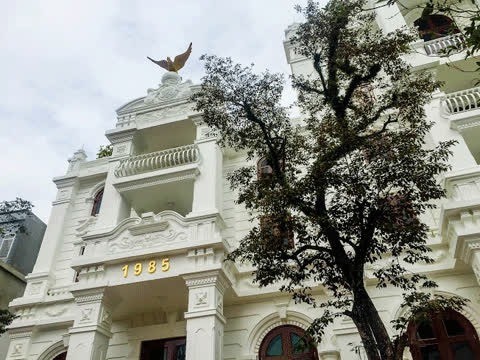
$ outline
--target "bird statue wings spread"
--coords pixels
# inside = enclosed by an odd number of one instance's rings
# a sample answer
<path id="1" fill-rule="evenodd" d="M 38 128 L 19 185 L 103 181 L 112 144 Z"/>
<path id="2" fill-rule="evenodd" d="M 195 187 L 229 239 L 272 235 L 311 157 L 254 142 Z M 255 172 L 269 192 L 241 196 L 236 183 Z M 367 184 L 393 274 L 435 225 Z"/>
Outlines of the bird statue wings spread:
<path id="1" fill-rule="evenodd" d="M 192 51 L 192 43 L 190 43 L 186 51 L 183 53 L 176 56 L 173 61 L 168 56 L 166 60 L 155 60 L 147 56 L 148 59 L 154 63 L 167 70 L 168 71 L 178 72 L 182 67 L 183 68 Z"/>

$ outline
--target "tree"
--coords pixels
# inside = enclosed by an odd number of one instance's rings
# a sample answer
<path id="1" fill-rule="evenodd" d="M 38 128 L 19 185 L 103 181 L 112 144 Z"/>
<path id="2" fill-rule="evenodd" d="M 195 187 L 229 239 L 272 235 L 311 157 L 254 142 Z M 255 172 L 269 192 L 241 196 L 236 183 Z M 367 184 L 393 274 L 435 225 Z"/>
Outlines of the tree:
<path id="1" fill-rule="evenodd" d="M 200 90 L 193 96 L 197 110 L 203 112 L 203 120 L 218 134 L 220 145 L 245 152 L 249 161 L 264 157 L 271 169 L 258 177 L 253 166 L 244 166 L 229 174 L 230 185 L 238 191 L 238 200 L 260 224 L 254 227 L 227 258 L 233 261 L 248 262 L 255 266 L 254 279 L 261 287 L 282 281 L 281 290 L 290 292 L 296 301 L 303 301 L 323 309 L 323 315 L 314 320 L 309 332 L 319 342 L 327 326 L 338 317 L 349 316 L 355 323 L 369 359 L 398 359 L 407 340 L 402 332 L 410 319 L 419 319 L 430 311 L 449 307 L 460 308 L 465 302 L 459 298 L 434 297 L 424 290 L 437 286 L 423 274 L 413 273 L 410 265 L 420 262 L 431 263 L 426 242 L 428 229 L 419 216 L 446 193 L 435 181 L 438 175 L 448 170 L 451 141 L 444 142 L 432 149 L 424 147 L 424 139 L 432 125 L 425 117 L 423 106 L 431 100 L 431 93 L 439 86 L 428 73 L 413 72 L 403 59 L 417 35 L 403 30 L 385 34 L 371 26 L 374 20 L 372 12 L 364 11 L 365 0 L 332 0 L 323 8 L 311 1 L 303 8 L 298 8 L 307 19 L 298 28 L 293 40 L 297 53 L 312 60 L 315 72 L 313 77 L 294 76 L 291 83 L 298 92 L 298 104 L 304 115 L 302 122 L 296 123 L 288 117 L 288 109 L 280 104 L 284 81 L 282 75 L 269 73 L 255 74 L 252 68 L 233 63 L 231 59 L 204 55 L 205 71 Z M 391 339 L 365 286 L 366 266 L 377 264 L 374 274 L 378 287 L 395 286 L 404 292 L 404 305 L 412 311 L 394 324 L 399 331 L 398 337 Z M 321 284 L 332 296 L 322 302 L 312 297 L 311 288 Z M 292 232 L 296 235 L 294 247 L 286 238 Z"/>
<path id="2" fill-rule="evenodd" d="M 12 236 L 19 231 L 22 232 L 27 231 L 22 225 L 18 223 L 18 218 L 15 213 L 22 212 L 27 212 L 31 211 L 33 207 L 32 203 L 26 200 L 17 197 L 15 200 L 9 201 L 0 201 L 0 237 L 7 237 Z"/>
<path id="3" fill-rule="evenodd" d="M 99 150 L 97 154 L 97 159 L 111 156 L 113 152 L 113 145 L 109 144 L 110 145 L 100 146 Z"/>
<path id="4" fill-rule="evenodd" d="M 8 310 L 4 309 L 0 309 L 0 334 L 4 334 L 2 333 L 6 332 L 6 327 L 12 323 L 12 321 L 17 317 Z"/>

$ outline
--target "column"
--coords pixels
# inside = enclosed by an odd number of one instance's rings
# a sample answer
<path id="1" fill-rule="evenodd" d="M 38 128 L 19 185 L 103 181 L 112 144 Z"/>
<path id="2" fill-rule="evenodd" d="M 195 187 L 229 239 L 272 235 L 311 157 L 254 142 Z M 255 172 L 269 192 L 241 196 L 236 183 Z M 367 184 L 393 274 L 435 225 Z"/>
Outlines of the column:
<path id="1" fill-rule="evenodd" d="M 27 328 L 20 328 L 9 330 L 9 335 L 10 341 L 9 348 L 7 353 L 6 360 L 19 360 L 28 359 L 29 349 L 31 344 L 32 330 L 32 326 Z"/>
<path id="2" fill-rule="evenodd" d="M 433 126 L 430 131 L 434 144 L 434 145 L 438 145 L 439 141 L 454 140 L 458 142 L 451 148 L 452 152 L 449 162 L 452 166 L 452 171 L 468 168 L 476 166 L 476 162 L 467 146 L 465 141 L 460 133 L 450 128 L 450 121 L 447 114 L 442 109 L 442 100 L 445 94 L 439 91 L 434 94 L 430 103 L 425 106 L 425 112 L 427 119 L 434 122 Z"/>
<path id="3" fill-rule="evenodd" d="M 97 229 L 110 229 L 116 226 L 122 220 L 130 216 L 131 208 L 129 204 L 117 190 L 114 186 L 116 178 L 114 172 L 120 161 L 128 157 L 133 154 L 133 138 L 137 128 L 130 128 L 128 129 L 115 129 L 106 133 L 107 137 L 113 145 L 113 150 L 109 165 L 109 170 L 106 178 L 102 202 L 103 207 L 98 215 L 96 226 Z"/>
<path id="4" fill-rule="evenodd" d="M 375 1 L 370 1 L 369 7 L 375 8 L 376 20 L 380 29 L 385 33 L 389 33 L 407 26 L 407 25 L 403 16 L 401 13 L 397 3 L 390 5 L 386 5 L 386 1 L 378 3 Z"/>
<path id="5" fill-rule="evenodd" d="M 217 138 L 210 135 L 211 129 L 199 119 L 194 122 L 197 126 L 197 139 L 194 143 L 198 146 L 200 157 L 200 161 L 199 168 L 200 172 L 199 176 L 195 179 L 194 188 L 192 211 L 188 216 L 194 216 L 215 213 L 220 213 L 223 189 L 222 176 L 222 166 L 223 156 L 221 151 L 216 142 Z"/>
<path id="6" fill-rule="evenodd" d="M 188 290 L 188 312 L 185 313 L 186 325 L 186 360 L 223 360 L 223 341 L 224 325 L 226 321 L 223 315 L 223 298 L 225 290 L 230 284 L 228 280 L 221 270 L 205 273 L 201 273 L 184 276 Z"/>
<path id="7" fill-rule="evenodd" d="M 62 239 L 64 230 L 64 226 L 71 209 L 71 201 L 75 196 L 77 184 L 77 177 L 73 174 L 67 173 L 66 177 L 55 178 L 54 182 L 57 186 L 58 190 L 56 200 L 52 203 L 52 207 L 48 223 L 35 265 L 31 274 L 26 277 L 27 281 L 24 297 L 42 297 L 47 290 L 51 278 L 54 278 L 54 262 L 60 247 L 62 246 Z"/>
<path id="8" fill-rule="evenodd" d="M 95 289 L 79 291 L 74 292 L 75 301 L 77 308 L 73 327 L 69 331 L 70 336 L 67 356 L 67 360 L 105 360 L 107 351 L 109 340 L 112 335 L 110 330 L 112 319 L 112 303 L 107 300 L 104 287 Z"/>

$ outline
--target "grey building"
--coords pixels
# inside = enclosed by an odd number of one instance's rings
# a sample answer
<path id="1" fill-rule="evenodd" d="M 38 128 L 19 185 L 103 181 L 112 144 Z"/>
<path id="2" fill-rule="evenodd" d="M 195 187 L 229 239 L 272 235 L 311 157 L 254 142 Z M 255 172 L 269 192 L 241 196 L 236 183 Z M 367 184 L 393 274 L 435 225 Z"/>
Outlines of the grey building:
<path id="1" fill-rule="evenodd" d="M 8 264 L 24 275 L 26 275 L 31 272 L 35 263 L 45 231 L 46 225 L 35 215 L 31 211 L 20 210 L 7 213 L 0 213 L 0 228 L 4 230 L 0 237 L 0 261 Z"/>

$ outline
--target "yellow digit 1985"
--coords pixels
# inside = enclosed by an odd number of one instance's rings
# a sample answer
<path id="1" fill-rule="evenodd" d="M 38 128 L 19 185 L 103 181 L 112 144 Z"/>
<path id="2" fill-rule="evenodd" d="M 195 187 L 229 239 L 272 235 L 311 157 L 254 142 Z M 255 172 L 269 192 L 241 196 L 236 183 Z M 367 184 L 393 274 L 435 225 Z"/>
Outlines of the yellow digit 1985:
<path id="1" fill-rule="evenodd" d="M 155 260 L 150 260 L 152 261 L 148 261 L 146 265 L 148 273 L 152 274 L 156 272 L 157 268 L 157 261 Z M 140 261 L 139 263 L 135 263 L 133 267 L 133 272 L 135 276 L 139 276 L 142 273 L 143 269 L 143 265 Z M 161 262 L 161 270 L 162 272 L 166 272 L 170 269 L 170 265 L 169 258 L 164 258 Z M 129 274 L 129 264 L 126 264 L 121 268 L 123 275 L 124 278 L 127 278 Z"/>

